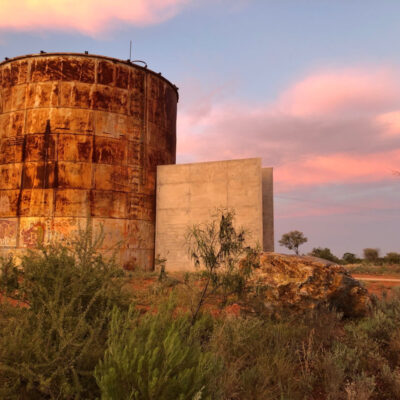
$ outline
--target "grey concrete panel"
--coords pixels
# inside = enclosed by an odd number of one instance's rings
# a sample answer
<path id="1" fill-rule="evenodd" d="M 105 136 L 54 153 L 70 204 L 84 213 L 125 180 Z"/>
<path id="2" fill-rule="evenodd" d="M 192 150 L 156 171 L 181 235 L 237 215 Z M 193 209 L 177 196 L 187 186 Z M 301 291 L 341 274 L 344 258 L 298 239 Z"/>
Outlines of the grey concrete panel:
<path id="1" fill-rule="evenodd" d="M 250 159 L 210 162 L 191 164 L 158 166 L 157 171 L 156 234 L 155 254 L 167 258 L 167 269 L 177 271 L 190 270 L 194 268 L 187 251 L 185 240 L 185 236 L 190 226 L 194 224 L 205 223 L 210 221 L 217 208 L 223 208 L 234 209 L 236 214 L 236 227 L 242 227 L 248 231 L 248 244 L 253 246 L 257 245 L 266 247 L 263 238 L 263 205 L 264 197 L 263 193 L 261 159 L 254 158 Z M 272 170 L 265 184 L 267 191 L 266 199 L 272 196 Z M 271 222 L 268 218 L 273 217 L 273 211 L 269 210 L 265 213 L 270 227 L 265 231 L 271 235 Z M 272 207 L 272 198 L 265 206 Z"/>

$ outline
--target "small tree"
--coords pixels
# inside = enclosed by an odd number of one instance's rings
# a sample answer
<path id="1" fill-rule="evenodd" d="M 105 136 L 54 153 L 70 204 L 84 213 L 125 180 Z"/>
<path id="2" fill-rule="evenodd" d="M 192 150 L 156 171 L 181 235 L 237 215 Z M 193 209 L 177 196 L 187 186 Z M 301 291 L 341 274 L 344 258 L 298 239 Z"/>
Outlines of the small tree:
<path id="1" fill-rule="evenodd" d="M 288 248 L 290 250 L 294 250 L 297 256 L 299 254 L 298 250 L 299 246 L 307 242 L 308 240 L 304 235 L 303 233 L 297 230 L 295 230 L 288 233 L 282 235 L 282 237 L 279 241 L 279 244 L 283 246 Z"/>
<path id="2" fill-rule="evenodd" d="M 364 259 L 369 262 L 373 263 L 378 261 L 379 255 L 379 249 L 373 248 L 365 248 L 363 251 Z"/>
<path id="3" fill-rule="evenodd" d="M 211 222 L 204 224 L 195 225 L 189 229 L 186 238 L 187 246 L 191 257 L 194 262 L 195 267 L 199 269 L 200 275 L 204 280 L 204 285 L 198 299 L 192 310 L 193 319 L 192 322 L 194 323 L 201 308 L 209 295 L 218 291 L 222 292 L 223 299 L 222 304 L 226 303 L 228 296 L 235 293 L 240 294 L 244 292 L 246 282 L 252 271 L 252 269 L 258 265 L 258 250 L 245 245 L 245 231 L 242 229 L 236 230 L 233 225 L 234 217 L 234 211 L 222 209 L 218 211 Z"/>

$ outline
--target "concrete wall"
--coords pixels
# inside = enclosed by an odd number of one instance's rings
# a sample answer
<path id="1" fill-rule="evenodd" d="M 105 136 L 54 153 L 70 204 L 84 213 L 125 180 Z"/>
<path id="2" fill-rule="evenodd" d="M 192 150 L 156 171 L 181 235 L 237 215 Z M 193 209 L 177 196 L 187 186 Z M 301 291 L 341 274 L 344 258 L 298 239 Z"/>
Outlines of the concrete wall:
<path id="1" fill-rule="evenodd" d="M 222 207 L 234 209 L 236 213 L 236 227 L 243 227 L 249 232 L 248 241 L 249 245 L 271 246 L 271 240 L 273 245 L 273 237 L 263 242 L 263 203 L 261 158 L 189 164 L 158 166 L 157 171 L 156 231 L 156 244 L 155 253 L 167 258 L 167 269 L 172 270 L 188 270 L 193 268 L 193 264 L 189 258 L 185 244 L 185 235 L 189 226 L 210 221 L 215 210 Z M 266 169 L 264 181 L 268 190 L 272 190 L 272 169 Z M 264 197 L 266 207 L 272 207 L 272 192 Z M 265 215 L 265 218 L 272 218 L 273 212 L 271 208 Z M 271 222 L 265 232 L 270 236 L 272 227 Z"/>

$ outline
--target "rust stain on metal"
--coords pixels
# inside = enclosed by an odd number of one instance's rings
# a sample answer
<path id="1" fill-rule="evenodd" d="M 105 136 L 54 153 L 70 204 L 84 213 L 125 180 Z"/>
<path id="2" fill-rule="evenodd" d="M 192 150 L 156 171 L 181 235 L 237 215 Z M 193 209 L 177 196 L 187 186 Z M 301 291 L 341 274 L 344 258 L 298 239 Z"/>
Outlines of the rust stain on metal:
<path id="1" fill-rule="evenodd" d="M 152 268 L 154 253 L 155 195 L 155 174 L 157 165 L 174 163 L 176 148 L 176 112 L 178 97 L 175 87 L 164 78 L 144 68 L 118 60 L 99 56 L 61 53 L 20 57 L 0 64 L 0 181 L 0 253 L 7 251 L 19 252 L 35 245 L 39 237 L 48 240 L 57 237 L 67 237 L 90 219 L 96 232 L 102 225 L 106 236 L 104 250 L 120 241 L 120 261 L 128 268 L 137 265 L 144 268 Z"/>

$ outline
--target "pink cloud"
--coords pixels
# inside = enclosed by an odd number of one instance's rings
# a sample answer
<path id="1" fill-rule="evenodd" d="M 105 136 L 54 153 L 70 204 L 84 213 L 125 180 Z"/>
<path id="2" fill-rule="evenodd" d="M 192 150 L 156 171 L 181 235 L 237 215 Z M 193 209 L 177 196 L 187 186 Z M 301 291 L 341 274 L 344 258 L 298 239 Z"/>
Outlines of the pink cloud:
<path id="1" fill-rule="evenodd" d="M 290 86 L 273 103 L 251 106 L 245 103 L 219 102 L 203 95 L 197 106 L 193 99 L 189 107 L 184 106 L 178 120 L 178 158 L 181 162 L 194 161 L 208 161 L 222 159 L 252 157 L 262 157 L 264 166 L 275 166 L 277 188 L 284 191 L 297 186 L 310 186 L 346 182 L 373 182 L 394 178 L 390 171 L 400 169 L 400 116 L 396 110 L 400 110 L 400 75 L 391 69 L 380 68 L 376 69 L 349 69 L 313 74 Z"/>
<path id="2" fill-rule="evenodd" d="M 382 134 L 389 136 L 400 136 L 400 111 L 391 111 L 393 112 L 389 112 L 378 115 L 376 119 L 376 123 L 380 125 L 381 129 L 383 130 Z"/>
<path id="3" fill-rule="evenodd" d="M 276 171 L 276 176 L 278 183 L 278 189 L 283 190 L 287 188 L 293 187 L 293 184 L 301 186 L 307 185 L 314 186 L 312 185 L 347 183 L 355 182 L 360 183 L 388 180 L 392 180 L 393 176 L 391 172 L 394 165 L 400 165 L 400 149 L 397 150 L 366 154 L 359 155 L 355 154 L 334 154 L 322 156 L 312 156 L 304 160 L 298 160 L 279 166 Z"/>
<path id="4" fill-rule="evenodd" d="M 119 21 L 125 22 L 140 26 L 158 23 L 175 16 L 189 0 L 80 0 L 1 0 L 0 5 L 0 28 L 20 30 L 45 29 L 76 30 L 84 33 L 91 34 L 108 30 L 112 22 Z"/>
<path id="5" fill-rule="evenodd" d="M 293 115 L 304 117 L 309 117 L 317 115 L 351 111 L 366 112 L 386 107 L 399 99 L 400 83 L 394 71 L 388 68 L 382 68 L 371 71 L 359 69 L 348 69 L 318 73 L 305 78 L 288 89 L 280 98 L 278 102 L 278 108 L 284 112 L 288 112 Z"/>

